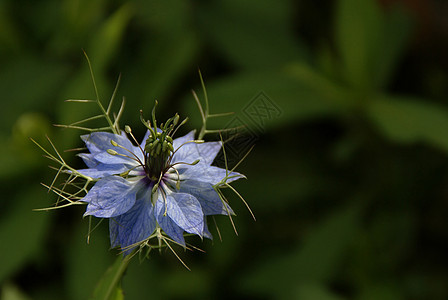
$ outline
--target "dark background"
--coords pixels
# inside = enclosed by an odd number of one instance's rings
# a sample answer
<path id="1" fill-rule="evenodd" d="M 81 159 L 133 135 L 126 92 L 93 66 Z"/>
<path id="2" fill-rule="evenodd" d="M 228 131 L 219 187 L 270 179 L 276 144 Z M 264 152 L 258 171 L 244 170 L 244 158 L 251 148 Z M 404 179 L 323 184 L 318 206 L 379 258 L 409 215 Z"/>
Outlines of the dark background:
<path id="1" fill-rule="evenodd" d="M 212 113 L 232 111 L 236 114 L 210 123 L 214 129 L 244 124 L 246 129 L 237 132 L 239 137 L 228 144 L 229 164 L 234 164 L 253 144 L 257 145 L 238 169 L 249 177 L 234 184 L 255 212 L 255 222 L 237 196 L 228 193 L 239 235 L 235 234 L 226 216 L 216 217 L 222 236 L 222 243 L 210 222 L 213 240 L 188 239 L 207 253 L 176 250 L 192 270 L 187 272 L 170 251 L 154 252 L 148 261 L 133 260 L 122 282 L 126 299 L 448 299 L 447 231 L 448 195 L 448 2 L 441 0 L 365 0 L 311 1 L 247 0 L 208 1 L 4 0 L 0 2 L 0 172 L 2 195 L 0 202 L 0 280 L 3 299 L 86 299 L 103 273 L 119 253 L 109 247 L 107 222 L 103 222 L 93 233 L 87 246 L 88 219 L 81 218 L 85 208 L 77 206 L 50 212 L 35 212 L 31 209 L 51 206 L 56 199 L 39 182 L 50 183 L 55 173 L 28 136 L 51 148 L 44 136 L 48 135 L 67 161 L 81 169 L 82 161 L 63 149 L 82 147 L 80 131 L 57 128 L 51 124 L 67 124 L 98 113 L 96 105 L 63 102 L 69 98 L 91 99 L 96 97 L 82 48 L 90 55 L 102 102 L 107 104 L 120 72 L 122 76 L 117 98 L 126 97 L 126 106 L 121 125 L 129 124 L 140 138 L 144 132 L 138 117 L 140 108 L 148 114 L 157 98 L 159 102 L 158 115 L 162 121 L 177 112 L 191 119 L 180 134 L 200 126 L 200 117 L 190 89 L 195 89 L 203 100 L 197 68 L 204 76 Z M 222 154 L 215 163 L 222 166 Z"/>

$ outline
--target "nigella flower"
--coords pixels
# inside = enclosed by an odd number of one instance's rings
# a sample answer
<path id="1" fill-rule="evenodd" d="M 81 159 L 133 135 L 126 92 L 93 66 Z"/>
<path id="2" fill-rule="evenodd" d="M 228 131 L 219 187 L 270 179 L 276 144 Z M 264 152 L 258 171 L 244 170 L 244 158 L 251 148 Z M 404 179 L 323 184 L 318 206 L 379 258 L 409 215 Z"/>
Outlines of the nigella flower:
<path id="1" fill-rule="evenodd" d="M 178 120 L 178 115 L 168 120 L 164 126 L 157 127 L 153 112 L 153 123 L 143 120 L 148 130 L 141 144 L 135 146 L 128 137 L 128 134 L 137 145 L 137 143 L 128 126 L 121 135 L 105 132 L 95 132 L 81 137 L 90 152 L 80 154 L 88 168 L 77 171 L 82 174 L 98 180 L 81 201 L 88 203 L 85 215 L 109 219 L 110 236 L 112 247 L 120 246 L 127 254 L 135 246 L 162 231 L 170 238 L 181 245 L 185 245 L 184 232 L 195 234 L 201 237 L 211 238 L 205 216 L 221 214 L 226 215 L 234 213 L 229 205 L 221 199 L 215 188 L 225 182 L 229 183 L 244 176 L 236 172 L 229 172 L 224 169 L 211 165 L 222 146 L 222 142 L 209 142 L 195 141 L 194 130 L 181 138 L 172 139 Z"/>

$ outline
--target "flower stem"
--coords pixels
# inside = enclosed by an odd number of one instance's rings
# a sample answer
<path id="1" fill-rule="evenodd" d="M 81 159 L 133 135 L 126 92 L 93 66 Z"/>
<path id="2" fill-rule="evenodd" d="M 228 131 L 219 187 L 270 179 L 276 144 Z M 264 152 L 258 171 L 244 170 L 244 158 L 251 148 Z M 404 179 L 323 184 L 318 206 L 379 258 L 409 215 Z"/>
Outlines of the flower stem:
<path id="1" fill-rule="evenodd" d="M 127 268 L 132 257 L 132 255 L 128 255 L 123 258 L 119 257 L 115 262 L 104 274 L 98 283 L 90 300 L 106 300 L 115 299 L 113 296 L 121 293 L 121 289 L 119 285 L 122 278 Z"/>

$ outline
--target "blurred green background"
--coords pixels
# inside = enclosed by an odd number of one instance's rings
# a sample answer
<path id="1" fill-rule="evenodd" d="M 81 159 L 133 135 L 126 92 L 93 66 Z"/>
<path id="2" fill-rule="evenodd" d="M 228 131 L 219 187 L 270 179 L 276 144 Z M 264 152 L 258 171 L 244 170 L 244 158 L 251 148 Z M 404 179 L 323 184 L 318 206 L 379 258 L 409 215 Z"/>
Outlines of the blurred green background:
<path id="1" fill-rule="evenodd" d="M 205 78 L 212 113 L 233 111 L 236 115 L 212 123 L 215 129 L 244 124 L 247 128 L 228 145 L 231 165 L 253 144 L 257 146 L 239 168 L 249 178 L 234 185 L 244 195 L 258 219 L 255 223 L 238 197 L 230 197 L 239 233 L 236 237 L 226 216 L 216 218 L 223 238 L 222 243 L 211 224 L 214 241 L 189 240 L 207 253 L 177 251 L 193 271 L 187 271 L 169 251 L 141 263 L 135 258 L 122 281 L 126 299 L 448 299 L 448 118 L 448 4 L 441 0 L 325 0 L 317 1 L 257 0 L 238 1 L 64 0 L 1 0 L 0 5 L 0 171 L 2 195 L 0 202 L 0 277 L 1 299 L 87 299 L 99 279 L 118 253 L 109 249 L 108 226 L 105 221 L 93 232 L 89 246 L 86 242 L 88 219 L 82 219 L 84 207 L 73 207 L 51 212 L 35 212 L 31 209 L 50 206 L 56 200 L 39 183 L 50 183 L 54 174 L 39 149 L 28 140 L 29 136 L 48 146 L 44 134 L 48 134 L 60 150 L 81 147 L 80 132 L 52 127 L 52 123 L 66 124 L 97 113 L 95 105 L 63 103 L 68 98 L 95 98 L 83 48 L 91 59 L 103 104 L 108 101 L 120 72 L 122 76 L 118 97 L 126 96 L 126 109 L 121 123 L 131 125 L 138 136 L 143 136 L 138 110 L 150 111 L 156 98 L 159 102 L 159 120 L 177 113 L 191 118 L 183 133 L 200 125 L 199 113 L 190 91 L 195 88 L 201 98 L 198 67 Z M 80 169 L 83 163 L 70 152 L 62 156 Z"/>

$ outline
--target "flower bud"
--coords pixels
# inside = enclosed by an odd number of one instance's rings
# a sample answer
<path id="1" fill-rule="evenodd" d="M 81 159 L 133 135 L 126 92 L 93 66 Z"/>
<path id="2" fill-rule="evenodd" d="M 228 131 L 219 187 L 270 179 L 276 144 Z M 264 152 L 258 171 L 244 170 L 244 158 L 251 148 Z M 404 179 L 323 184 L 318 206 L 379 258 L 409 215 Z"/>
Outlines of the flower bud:
<path id="1" fill-rule="evenodd" d="M 179 120 L 179 116 L 176 112 L 173 122 L 173 125 L 176 126 Z"/>

